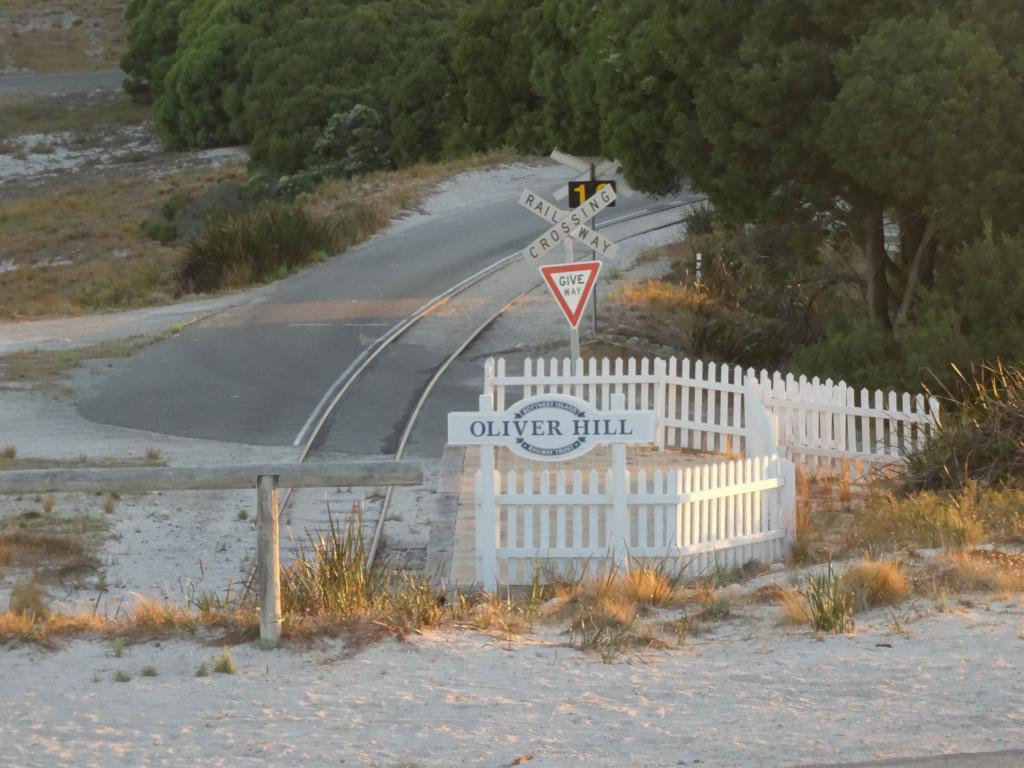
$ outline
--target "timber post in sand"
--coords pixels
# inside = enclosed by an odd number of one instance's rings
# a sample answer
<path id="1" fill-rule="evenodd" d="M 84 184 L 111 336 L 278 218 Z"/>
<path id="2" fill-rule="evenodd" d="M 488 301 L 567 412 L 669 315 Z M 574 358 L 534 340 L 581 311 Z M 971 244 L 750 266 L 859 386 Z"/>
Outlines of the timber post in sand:
<path id="1" fill-rule="evenodd" d="M 257 479 L 257 558 L 256 573 L 260 606 L 260 645 L 266 649 L 276 647 L 280 640 L 282 620 L 280 577 L 280 543 L 278 489 L 278 475 L 260 475 Z"/>

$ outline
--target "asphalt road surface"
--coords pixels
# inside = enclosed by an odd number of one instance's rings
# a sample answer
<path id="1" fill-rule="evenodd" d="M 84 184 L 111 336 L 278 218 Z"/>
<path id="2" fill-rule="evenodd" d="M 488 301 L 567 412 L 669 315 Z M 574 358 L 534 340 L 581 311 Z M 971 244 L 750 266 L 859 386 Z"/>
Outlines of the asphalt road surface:
<path id="1" fill-rule="evenodd" d="M 451 286 L 521 248 L 540 233 L 543 223 L 516 203 L 519 187 L 503 200 L 433 217 L 397 233 L 376 238 L 322 265 L 281 282 L 256 303 L 230 309 L 142 351 L 79 401 L 79 413 L 92 421 L 175 435 L 266 445 L 291 445 L 322 397 L 354 359 L 388 329 Z M 396 436 L 418 393 L 448 352 L 447 345 L 424 350 L 414 342 L 405 342 L 402 356 L 389 358 L 391 367 L 381 367 L 344 401 L 349 415 L 333 421 L 327 450 L 370 455 L 392 452 Z M 614 208 L 614 217 L 665 204 L 638 194 Z M 537 191 L 551 194 L 550 185 Z M 463 328 L 452 329 L 453 339 Z"/>
<path id="2" fill-rule="evenodd" d="M 803 768 L 1024 768 L 1024 750 L 1009 750 L 996 752 L 963 754 L 916 758 L 901 758 L 878 761 L 836 764 L 819 764 L 799 767 Z"/>
<path id="3" fill-rule="evenodd" d="M 97 90 L 115 90 L 120 88 L 126 74 L 119 70 L 46 74 L 17 74 L 0 76 L 0 93 L 28 92 L 38 94 L 64 94 L 89 92 Z"/>

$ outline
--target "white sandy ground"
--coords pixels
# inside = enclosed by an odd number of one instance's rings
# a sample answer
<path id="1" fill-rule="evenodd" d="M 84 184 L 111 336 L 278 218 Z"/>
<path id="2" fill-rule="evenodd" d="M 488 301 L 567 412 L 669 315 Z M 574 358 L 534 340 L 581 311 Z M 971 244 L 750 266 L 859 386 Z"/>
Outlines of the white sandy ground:
<path id="1" fill-rule="evenodd" d="M 355 652 L 338 640 L 269 653 L 248 645 L 232 648 L 239 674 L 194 678 L 196 667 L 219 651 L 197 642 L 175 641 L 132 646 L 118 659 L 106 643 L 76 640 L 53 652 L 31 647 L 0 648 L 0 766 L 250 765 L 501 766 L 529 754 L 536 766 L 772 766 L 1024 747 L 1024 603 L 991 602 L 948 615 L 906 609 L 908 636 L 897 635 L 884 611 L 859 619 L 857 635 L 823 640 L 776 626 L 773 608 L 748 609 L 680 650 L 630 654 L 611 665 L 565 646 L 566 637 L 547 627 L 512 642 L 456 627 Z M 125 496 L 108 518 L 112 533 L 102 548 L 108 590 L 98 609 L 112 615 L 137 592 L 182 602 L 189 589 L 220 591 L 243 576 L 254 548 L 252 491 Z M 0 390 L 0 446 L 15 445 L 22 457 L 133 459 L 156 447 L 170 465 L 295 460 L 295 450 L 173 438 L 86 422 L 75 413 L 73 402 L 28 390 Z M 429 466 L 427 487 L 399 491 L 386 530 L 392 549 L 424 547 L 428 537 L 435 466 Z M 538 171 L 516 166 L 496 172 L 475 172 L 466 188 L 451 184 L 425 206 L 428 211 L 451 210 L 507 189 L 517 174 Z M 307 491 L 287 520 L 293 533 L 324 523 L 324 492 Z M 478 355 L 513 346 L 524 318 L 514 311 L 484 339 Z M 57 514 L 101 514 L 102 497 L 75 494 L 57 496 Z M 343 514 L 365 493 L 369 520 L 375 518 L 373 490 L 325 489 L 333 509 Z M 94 317 L 47 326 L 36 341 L 57 346 L 76 336 L 76 321 L 95 332 Z M 87 607 L 98 593 L 87 588 L 50 590 L 57 606 Z M 99 361 L 73 374 L 73 390 L 86 390 L 108 365 Z M 40 508 L 38 500 L 0 498 L 0 516 Z M 530 339 L 560 341 L 562 330 L 550 323 L 548 331 L 530 327 Z M 103 333 L 137 333 L 138 319 L 109 325 Z M 132 675 L 129 683 L 113 682 L 117 670 Z M 138 675 L 149 664 L 159 672 L 154 679 Z M 11 583 L 9 577 L 0 584 L 0 605 Z"/>
<path id="2" fill-rule="evenodd" d="M 964 613 L 933 615 L 908 625 L 908 636 L 894 634 L 881 619 L 854 635 L 815 640 L 806 633 L 787 634 L 768 620 L 728 620 L 718 635 L 697 638 L 685 649 L 629 656 L 611 665 L 564 646 L 564 637 L 550 630 L 509 642 L 468 630 L 432 631 L 403 644 L 387 641 L 350 656 L 340 641 L 324 642 L 312 650 L 263 652 L 250 645 L 232 649 L 239 673 L 195 678 L 195 669 L 218 650 L 184 641 L 130 647 L 122 658 L 114 658 L 108 644 L 78 641 L 56 653 L 23 647 L 3 652 L 4 697 L 0 698 L 0 741 L 7 764 L 28 766 L 341 765 L 366 766 L 502 766 L 531 754 L 530 766 L 770 766 L 1005 749 L 1024 744 L 1024 640 L 1020 640 L 1024 606 L 1014 601 Z M 157 668 L 155 679 L 137 676 L 145 664 Z M 133 676 L 129 683 L 113 682 L 117 670 Z"/>

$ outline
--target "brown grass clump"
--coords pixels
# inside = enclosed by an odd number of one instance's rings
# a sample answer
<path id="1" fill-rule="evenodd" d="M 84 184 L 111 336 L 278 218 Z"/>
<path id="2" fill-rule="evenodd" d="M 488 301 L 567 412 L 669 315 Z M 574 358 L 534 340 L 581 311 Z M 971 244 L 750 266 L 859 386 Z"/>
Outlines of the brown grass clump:
<path id="1" fill-rule="evenodd" d="M 891 606 L 902 602 L 910 592 L 910 584 L 899 563 L 891 561 L 862 561 L 851 566 L 840 576 L 842 587 L 853 594 L 855 610 L 864 610 L 880 606 Z"/>
<path id="2" fill-rule="evenodd" d="M 809 623 L 810 607 L 804 594 L 798 589 L 784 589 L 778 593 L 780 608 L 780 620 L 785 624 L 797 626 Z"/>
<path id="3" fill-rule="evenodd" d="M 32 72 L 61 72 L 108 69 L 116 66 L 126 41 L 125 0 L 91 0 L 87 3 L 43 3 L 36 0 L 4 0 L 0 14 L 0 49 L 5 52 L 6 64 L 16 70 L 26 70 Z M 73 19 L 78 19 L 80 23 L 39 23 L 41 16 L 49 22 L 47 11 L 55 15 L 57 10 Z"/>
<path id="4" fill-rule="evenodd" d="M 582 649 L 598 651 L 606 663 L 610 663 L 627 649 L 638 647 L 663 647 L 665 641 L 655 627 L 640 620 L 653 608 L 673 604 L 678 600 L 677 582 L 665 569 L 636 562 L 626 572 L 614 567 L 605 572 L 561 587 L 560 594 L 549 615 L 567 620 L 572 644 Z"/>
<path id="5" fill-rule="evenodd" d="M 32 581 L 16 583 L 12 589 L 8 611 L 17 616 L 32 619 L 46 620 L 51 615 L 45 599 L 45 594 L 41 588 Z"/>
<path id="6" fill-rule="evenodd" d="M 922 492 L 905 498 L 891 496 L 877 497 L 874 502 L 857 511 L 851 537 L 853 546 L 875 550 L 905 547 L 922 547 L 956 549 L 979 544 L 985 541 L 995 543 L 1024 541 L 1024 490 L 1008 489 L 983 489 L 970 481 L 963 489 L 955 493 Z"/>
<path id="7" fill-rule="evenodd" d="M 12 460 L 16 457 L 17 453 L 16 447 L 12 446 L 5 446 L 0 453 L 0 459 L 7 460 Z"/>
<path id="8" fill-rule="evenodd" d="M 92 542 L 75 535 L 48 532 L 36 529 L 14 529 L 0 532 L 0 566 L 32 570 L 38 578 L 46 580 L 63 580 L 83 575 L 99 568 L 100 563 L 94 552 Z"/>
<path id="9" fill-rule="evenodd" d="M 946 590 L 953 592 L 977 592 L 1003 594 L 1024 590 L 1024 558 L 1001 553 L 977 550 L 953 553 L 939 558 L 932 567 L 930 585 L 935 592 Z"/>
<path id="10" fill-rule="evenodd" d="M 453 613 L 457 620 L 465 620 L 480 631 L 498 630 L 505 639 L 510 641 L 515 636 L 526 632 L 532 625 L 532 619 L 535 612 L 529 602 L 514 598 L 510 593 L 503 597 L 499 594 L 487 593 L 472 598 L 459 595 L 459 603 Z"/>

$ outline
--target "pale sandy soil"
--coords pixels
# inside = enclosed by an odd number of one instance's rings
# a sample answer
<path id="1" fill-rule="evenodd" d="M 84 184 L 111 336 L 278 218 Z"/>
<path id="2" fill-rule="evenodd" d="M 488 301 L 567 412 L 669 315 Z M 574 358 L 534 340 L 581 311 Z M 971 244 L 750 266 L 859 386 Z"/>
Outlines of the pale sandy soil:
<path id="1" fill-rule="evenodd" d="M 530 766 L 770 766 L 1002 749 L 1024 746 L 1024 640 L 1020 639 L 1024 606 L 1013 601 L 963 613 L 934 615 L 909 624 L 907 637 L 894 634 L 881 616 L 854 635 L 816 640 L 804 632 L 791 634 L 757 618 L 725 622 L 717 634 L 695 639 L 689 648 L 626 657 L 611 665 L 564 646 L 564 637 L 549 629 L 510 643 L 472 631 L 433 631 L 402 645 L 388 641 L 352 655 L 336 640 L 307 651 L 262 652 L 248 645 L 233 649 L 239 674 L 195 678 L 195 669 L 218 650 L 183 641 L 130 647 L 123 658 L 113 658 L 109 644 L 79 641 L 56 653 L 25 648 L 3 651 L 4 697 L 0 698 L 0 740 L 12 764 L 29 766 L 330 765 L 379 766 L 503 766 L 531 754 Z M 144 665 L 155 666 L 158 678 L 137 677 Z M 112 681 L 117 670 L 133 676 L 127 684 Z"/>

